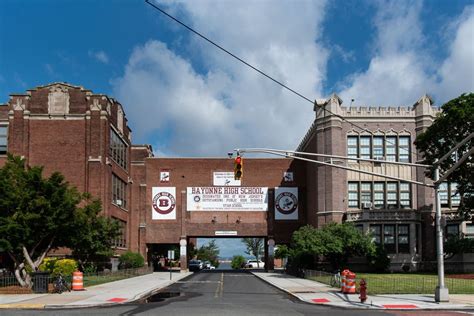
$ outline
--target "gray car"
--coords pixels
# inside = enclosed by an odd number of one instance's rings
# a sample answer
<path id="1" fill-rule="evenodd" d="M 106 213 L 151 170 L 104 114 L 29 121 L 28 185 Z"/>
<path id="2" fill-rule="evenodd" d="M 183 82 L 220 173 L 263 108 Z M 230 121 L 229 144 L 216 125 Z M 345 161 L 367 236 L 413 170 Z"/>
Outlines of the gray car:
<path id="1" fill-rule="evenodd" d="M 188 265 L 189 271 L 199 271 L 203 269 L 203 262 L 200 260 L 190 260 Z"/>

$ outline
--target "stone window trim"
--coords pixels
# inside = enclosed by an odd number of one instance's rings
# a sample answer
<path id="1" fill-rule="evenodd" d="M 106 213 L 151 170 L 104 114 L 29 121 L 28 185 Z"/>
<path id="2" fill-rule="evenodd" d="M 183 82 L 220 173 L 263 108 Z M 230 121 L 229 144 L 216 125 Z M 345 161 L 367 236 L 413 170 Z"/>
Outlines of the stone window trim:
<path id="1" fill-rule="evenodd" d="M 412 185 L 409 183 L 398 181 L 349 181 L 347 184 L 347 192 L 348 208 L 353 209 L 410 209 L 412 206 Z M 369 205 L 371 207 L 365 207 Z"/>
<path id="2" fill-rule="evenodd" d="M 390 133 L 384 134 L 378 133 L 372 134 L 358 134 L 348 133 L 346 139 L 347 157 L 371 159 L 380 159 L 389 161 L 406 162 L 411 162 L 411 139 L 411 135 L 403 132 L 398 134 Z"/>

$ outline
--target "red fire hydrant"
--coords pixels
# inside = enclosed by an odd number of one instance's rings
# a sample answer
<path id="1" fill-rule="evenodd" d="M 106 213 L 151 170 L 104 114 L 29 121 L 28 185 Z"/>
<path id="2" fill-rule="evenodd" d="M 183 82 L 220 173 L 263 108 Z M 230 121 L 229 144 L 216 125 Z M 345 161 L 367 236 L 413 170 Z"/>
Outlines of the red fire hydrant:
<path id="1" fill-rule="evenodd" d="M 367 299 L 367 284 L 365 280 L 363 279 L 361 279 L 360 284 L 360 295 L 359 297 L 361 301 L 361 303 L 364 303 Z"/>

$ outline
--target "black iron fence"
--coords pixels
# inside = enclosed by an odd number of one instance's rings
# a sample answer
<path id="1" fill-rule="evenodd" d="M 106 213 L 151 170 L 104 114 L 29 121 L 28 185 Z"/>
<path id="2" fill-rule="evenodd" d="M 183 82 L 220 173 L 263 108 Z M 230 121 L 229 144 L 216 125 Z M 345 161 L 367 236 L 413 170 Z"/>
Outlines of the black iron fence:
<path id="1" fill-rule="evenodd" d="M 438 277 L 434 274 L 389 273 L 385 274 L 365 273 L 356 274 L 356 288 L 358 293 L 361 278 L 365 280 L 367 285 L 368 294 L 433 294 L 438 283 Z M 465 274 L 467 275 L 446 275 L 445 284 L 451 294 L 474 294 L 474 275 Z M 334 274 L 328 273 L 323 271 L 309 270 L 304 270 L 304 277 L 310 279 L 326 284 L 335 288 L 341 288 L 337 281 L 338 277 Z"/>

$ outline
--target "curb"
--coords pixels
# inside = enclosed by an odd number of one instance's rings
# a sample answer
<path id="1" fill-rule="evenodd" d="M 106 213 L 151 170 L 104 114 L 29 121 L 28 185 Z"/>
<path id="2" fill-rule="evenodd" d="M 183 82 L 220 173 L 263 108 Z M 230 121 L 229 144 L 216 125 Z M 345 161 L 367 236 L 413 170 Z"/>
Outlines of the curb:
<path id="1" fill-rule="evenodd" d="M 126 301 L 122 302 L 106 302 L 94 304 L 78 304 L 74 305 L 48 304 L 30 304 L 18 302 L 19 303 L 14 303 L 0 304 L 0 310 L 5 309 L 21 309 L 25 310 L 56 309 L 83 309 L 87 308 L 108 307 L 119 305 L 123 305 L 130 304 L 134 303 L 146 297 L 157 293 L 162 289 L 167 287 L 183 279 L 190 277 L 194 273 L 190 273 L 186 275 L 169 281 L 154 288 L 137 294 L 132 298 Z"/>
<path id="2" fill-rule="evenodd" d="M 357 305 L 346 306 L 342 305 L 336 305 L 330 302 L 324 303 L 316 303 L 306 300 L 301 297 L 296 293 L 293 293 L 286 289 L 271 282 L 263 277 L 250 272 L 259 279 L 276 288 L 296 298 L 302 302 L 313 305 L 322 306 L 327 306 L 344 309 L 373 310 L 396 311 L 424 311 L 437 310 L 435 311 L 444 310 L 446 311 L 451 310 L 465 310 L 474 311 L 474 306 L 468 306 L 464 305 L 460 306 L 440 306 L 433 307 L 403 308 L 386 308 L 382 306 L 376 304 L 366 305 L 360 305 L 365 303 L 357 303 Z M 342 301 L 343 304 L 349 304 L 345 301 Z M 318 294 L 316 291 L 315 294 Z M 318 292 L 323 293 L 325 292 Z"/>
<path id="3" fill-rule="evenodd" d="M 188 274 L 182 277 L 170 280 L 163 284 L 150 290 L 144 291 L 146 292 L 139 293 L 129 300 L 122 302 L 107 302 L 95 304 L 69 305 L 44 305 L 44 309 L 77 309 L 81 308 L 83 309 L 87 308 L 108 307 L 118 305 L 125 305 L 134 303 L 146 297 L 157 293 L 162 289 L 167 287 L 181 280 L 191 276 L 193 273 Z"/>

